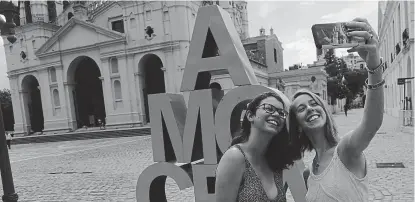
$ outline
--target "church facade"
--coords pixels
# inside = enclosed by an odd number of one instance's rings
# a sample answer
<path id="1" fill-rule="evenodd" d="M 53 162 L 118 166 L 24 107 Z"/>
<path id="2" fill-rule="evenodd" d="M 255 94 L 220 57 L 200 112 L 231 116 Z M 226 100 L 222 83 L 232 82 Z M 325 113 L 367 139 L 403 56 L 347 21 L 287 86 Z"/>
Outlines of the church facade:
<path id="1" fill-rule="evenodd" d="M 266 35 L 262 28 L 258 37 L 249 38 L 247 1 L 168 1 L 164 2 L 148 1 L 97 1 L 93 2 L 77 1 L 25 1 L 20 8 L 20 24 L 16 29 L 17 40 L 14 44 L 4 41 L 11 90 L 15 124 L 15 133 L 27 135 L 36 132 L 63 132 L 72 131 L 85 127 L 97 127 L 101 121 L 109 128 L 135 127 L 144 125 L 149 122 L 148 95 L 156 93 L 180 93 L 180 87 L 198 8 L 208 4 L 217 4 L 228 12 L 239 34 L 256 75 L 261 85 L 272 86 L 276 83 L 276 78 L 269 75 L 273 73 L 283 71 L 282 46 L 275 34 Z M 211 86 L 226 91 L 234 87 L 228 74 L 212 76 Z"/>

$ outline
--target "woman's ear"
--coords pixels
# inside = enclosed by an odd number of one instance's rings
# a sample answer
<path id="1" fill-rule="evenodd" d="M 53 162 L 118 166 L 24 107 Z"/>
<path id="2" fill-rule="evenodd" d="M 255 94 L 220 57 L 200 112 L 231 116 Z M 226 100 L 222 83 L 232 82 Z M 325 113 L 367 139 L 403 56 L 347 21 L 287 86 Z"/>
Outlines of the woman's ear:
<path id="1" fill-rule="evenodd" d="M 249 109 L 248 111 L 247 109 L 246 114 L 248 121 L 252 122 L 254 118 L 253 119 L 254 115 Z"/>

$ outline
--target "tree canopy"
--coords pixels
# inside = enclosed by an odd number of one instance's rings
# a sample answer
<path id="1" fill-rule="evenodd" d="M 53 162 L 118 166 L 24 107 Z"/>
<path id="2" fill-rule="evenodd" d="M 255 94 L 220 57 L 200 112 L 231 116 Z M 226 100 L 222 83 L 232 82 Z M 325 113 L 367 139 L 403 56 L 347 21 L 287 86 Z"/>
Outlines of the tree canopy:
<path id="1" fill-rule="evenodd" d="M 346 102 L 349 103 L 359 95 L 363 94 L 363 88 L 365 81 L 367 77 L 367 73 L 366 69 L 356 69 L 352 70 L 347 68 L 347 65 L 343 59 L 336 57 L 333 49 L 329 49 L 324 57 L 326 61 L 325 66 L 325 71 L 329 76 L 327 80 L 327 88 L 328 94 L 331 98 L 331 105 L 336 104 L 336 100 L 346 98 Z"/>

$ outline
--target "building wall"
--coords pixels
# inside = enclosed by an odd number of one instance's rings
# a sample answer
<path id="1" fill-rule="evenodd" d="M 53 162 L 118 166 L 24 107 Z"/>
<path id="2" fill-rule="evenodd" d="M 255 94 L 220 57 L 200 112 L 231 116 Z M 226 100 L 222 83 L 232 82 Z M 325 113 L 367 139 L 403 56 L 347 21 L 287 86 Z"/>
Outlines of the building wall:
<path id="1" fill-rule="evenodd" d="M 318 93 L 323 100 L 328 101 L 327 90 L 327 75 L 321 67 L 313 67 L 315 68 L 301 69 L 293 70 L 276 73 L 269 75 L 276 78 L 281 78 L 285 85 L 285 89 L 284 93 L 290 100 L 296 91 L 303 88 L 308 89 L 315 93 Z M 316 78 L 315 82 L 310 81 L 313 76 Z"/>
<path id="2" fill-rule="evenodd" d="M 384 70 L 384 77 L 386 81 L 385 90 L 385 112 L 393 116 L 398 117 L 399 115 L 399 111 L 404 108 L 404 87 L 401 85 L 397 85 L 397 78 L 403 78 L 414 77 L 414 50 L 413 46 L 414 40 L 414 1 L 388 1 L 379 3 L 379 25 L 380 48 L 381 54 L 386 63 L 387 66 Z M 407 80 L 405 95 L 412 100 L 412 109 L 414 109 L 414 98 L 415 80 Z M 402 34 L 406 28 L 409 32 L 409 38 L 406 46 L 403 45 L 404 42 Z M 397 49 L 397 45 L 401 49 L 398 53 Z"/>
<path id="3" fill-rule="evenodd" d="M 28 100 L 22 85 L 24 78 L 30 75 L 34 76 L 39 83 L 44 119 L 44 132 L 66 131 L 77 128 L 74 100 L 72 92 L 74 88 L 73 72 L 77 67 L 76 62 L 83 57 L 90 57 L 96 64 L 100 70 L 106 116 L 107 127 L 130 127 L 145 124 L 145 113 L 143 89 L 144 72 L 140 62 L 152 55 L 161 59 L 166 93 L 179 93 L 182 77 L 197 11 L 199 4 L 194 2 L 182 1 L 180 2 L 122 2 L 118 3 L 108 2 L 99 4 L 95 13 L 91 14 L 90 24 L 74 23 L 67 33 L 63 33 L 52 47 L 46 51 L 60 54 L 35 55 L 58 30 L 62 26 L 68 25 L 67 13 L 73 11 L 71 6 L 64 10 L 59 10 L 57 24 L 40 22 L 34 23 L 29 23 L 17 28 L 18 41 L 14 44 L 10 44 L 5 40 L 5 45 L 15 119 L 15 130 L 17 134 L 22 133 L 26 134 L 30 132 L 30 121 L 27 108 Z M 109 39 L 95 25 L 111 30 L 111 21 L 120 19 L 124 21 L 124 26 L 126 42 L 120 41 L 109 46 L 98 45 Z M 270 78 L 265 65 L 250 61 L 260 85 L 268 86 Z M 221 75 L 212 77 L 212 82 L 219 82 L 226 92 L 234 87 L 228 75 Z M 155 29 L 155 36 L 146 39 L 144 30 L 148 25 Z M 119 72 L 111 73 L 111 60 L 116 58 Z M 20 54 L 22 50 L 27 52 L 27 59 L 22 60 Z M 74 19 L 83 19 L 80 13 L 74 13 Z M 51 72 L 56 72 L 56 81 L 51 80 Z M 270 43 L 276 42 L 264 40 L 263 49 Z M 121 88 L 115 87 L 115 81 L 120 83 Z M 121 97 L 116 99 L 115 93 L 121 93 Z M 59 97 L 59 104 L 55 103 L 55 97 Z"/>

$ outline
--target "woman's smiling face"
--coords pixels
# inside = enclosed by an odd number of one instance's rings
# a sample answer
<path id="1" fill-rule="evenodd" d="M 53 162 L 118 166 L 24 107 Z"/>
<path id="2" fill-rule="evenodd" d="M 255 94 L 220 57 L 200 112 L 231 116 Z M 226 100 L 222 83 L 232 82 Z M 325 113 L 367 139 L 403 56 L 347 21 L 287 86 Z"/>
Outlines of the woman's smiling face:
<path id="1" fill-rule="evenodd" d="M 252 124 L 253 127 L 257 128 L 262 131 L 269 133 L 276 134 L 280 132 L 284 126 L 285 122 L 285 117 L 284 113 L 286 114 L 284 109 L 284 105 L 274 97 L 267 97 L 260 102 L 256 109 L 256 112 L 248 115 L 248 119 Z"/>
<path id="2" fill-rule="evenodd" d="M 298 122 L 301 127 L 302 128 L 306 130 L 309 129 L 313 129 L 322 127 L 326 124 L 326 120 L 327 116 L 322 106 L 310 96 L 306 94 L 305 94 L 298 96 L 293 102 L 294 111 Z"/>

